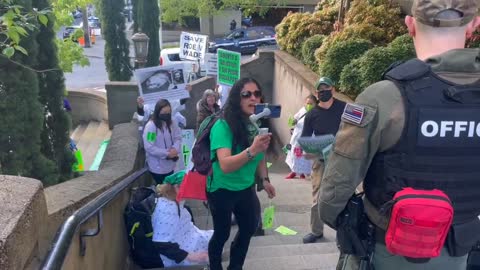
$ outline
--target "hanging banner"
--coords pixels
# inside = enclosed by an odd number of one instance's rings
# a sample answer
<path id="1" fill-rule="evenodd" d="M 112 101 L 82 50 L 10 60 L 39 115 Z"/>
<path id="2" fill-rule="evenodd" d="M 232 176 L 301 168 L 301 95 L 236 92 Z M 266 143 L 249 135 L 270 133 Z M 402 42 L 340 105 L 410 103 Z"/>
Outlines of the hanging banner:
<path id="1" fill-rule="evenodd" d="M 218 73 L 217 80 L 218 84 L 222 84 L 232 86 L 240 77 L 241 54 L 237 52 L 227 51 L 229 50 L 217 49 L 218 65 Z"/>
<path id="2" fill-rule="evenodd" d="M 186 32 L 182 32 L 180 39 L 180 55 L 179 55 L 181 59 L 194 60 L 203 60 L 205 55 L 207 43 L 208 36 L 204 35 L 194 34 Z"/>

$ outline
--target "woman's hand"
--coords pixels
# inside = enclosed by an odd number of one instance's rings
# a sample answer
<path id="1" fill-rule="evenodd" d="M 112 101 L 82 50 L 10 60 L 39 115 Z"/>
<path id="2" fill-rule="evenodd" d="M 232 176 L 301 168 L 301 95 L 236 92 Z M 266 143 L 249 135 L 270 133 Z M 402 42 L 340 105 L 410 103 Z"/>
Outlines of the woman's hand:
<path id="1" fill-rule="evenodd" d="M 187 255 L 186 260 L 191 261 L 189 262 L 200 263 L 208 262 L 208 252 L 192 252 Z"/>
<path id="2" fill-rule="evenodd" d="M 176 149 L 175 148 L 172 148 L 169 150 L 168 157 L 171 158 L 178 156 L 178 153 Z"/>
<path id="3" fill-rule="evenodd" d="M 253 156 L 257 155 L 259 153 L 266 151 L 269 145 L 271 137 L 271 136 L 270 132 L 269 134 L 259 135 L 255 136 L 254 140 L 251 146 L 250 147 L 250 151 Z"/>
<path id="4" fill-rule="evenodd" d="M 271 199 L 275 197 L 276 196 L 276 192 L 274 186 L 268 181 L 264 180 L 263 183 L 264 189 L 268 195 L 269 198 Z"/>

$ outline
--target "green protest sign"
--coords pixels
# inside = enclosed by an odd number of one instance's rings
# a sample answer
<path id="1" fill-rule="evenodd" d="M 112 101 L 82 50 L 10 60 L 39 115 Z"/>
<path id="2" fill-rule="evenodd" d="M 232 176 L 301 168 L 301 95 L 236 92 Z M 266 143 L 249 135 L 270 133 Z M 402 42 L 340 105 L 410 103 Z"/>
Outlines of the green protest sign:
<path id="1" fill-rule="evenodd" d="M 76 158 L 76 162 L 72 165 L 72 170 L 75 172 L 80 172 L 84 171 L 84 167 L 83 158 L 82 154 L 80 150 L 76 150 L 74 154 L 75 158 Z"/>
<path id="2" fill-rule="evenodd" d="M 274 205 L 267 207 L 264 209 L 263 220 L 263 229 L 269 229 L 273 227 L 273 223 L 275 211 Z"/>
<path id="3" fill-rule="evenodd" d="M 241 54 L 237 52 L 227 51 L 229 50 L 217 49 L 217 70 L 218 74 L 217 79 L 218 83 L 230 86 L 232 86 L 240 77 Z"/>

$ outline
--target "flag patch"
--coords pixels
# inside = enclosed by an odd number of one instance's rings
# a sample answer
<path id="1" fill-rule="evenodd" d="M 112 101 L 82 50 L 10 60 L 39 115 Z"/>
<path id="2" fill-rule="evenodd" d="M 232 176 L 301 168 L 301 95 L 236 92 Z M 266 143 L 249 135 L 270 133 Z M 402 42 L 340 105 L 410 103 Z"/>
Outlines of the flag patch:
<path id="1" fill-rule="evenodd" d="M 356 104 L 350 103 L 348 103 L 345 107 L 344 111 L 342 115 L 342 119 L 346 120 L 347 122 L 351 122 L 356 124 L 358 125 L 361 123 L 364 116 L 364 107 Z"/>

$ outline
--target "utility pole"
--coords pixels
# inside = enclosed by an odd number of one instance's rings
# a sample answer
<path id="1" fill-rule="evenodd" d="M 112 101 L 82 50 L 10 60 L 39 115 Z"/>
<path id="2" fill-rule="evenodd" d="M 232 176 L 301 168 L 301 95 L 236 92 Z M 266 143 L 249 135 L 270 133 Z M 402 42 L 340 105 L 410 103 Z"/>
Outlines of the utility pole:
<path id="1" fill-rule="evenodd" d="M 84 39 L 85 43 L 84 47 L 87 48 L 91 48 L 90 33 L 91 35 L 90 30 L 88 23 L 88 17 L 87 10 L 86 6 L 85 6 L 81 8 L 82 16 L 83 27 L 84 35 Z"/>

